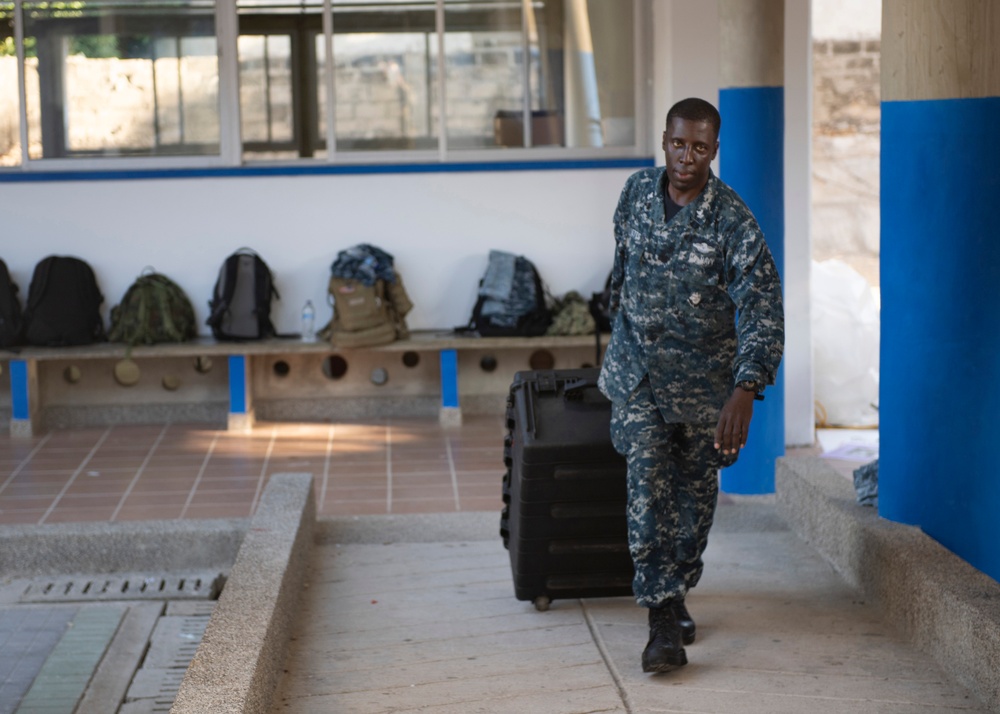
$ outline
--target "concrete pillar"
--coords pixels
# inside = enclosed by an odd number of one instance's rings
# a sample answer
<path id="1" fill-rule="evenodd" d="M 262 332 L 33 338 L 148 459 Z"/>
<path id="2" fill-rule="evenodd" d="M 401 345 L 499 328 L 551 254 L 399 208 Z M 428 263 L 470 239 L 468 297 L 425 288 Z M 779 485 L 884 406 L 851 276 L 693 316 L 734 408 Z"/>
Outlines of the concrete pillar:
<path id="1" fill-rule="evenodd" d="M 785 446 L 814 445 L 815 439 L 814 379 L 810 301 L 811 241 L 812 101 L 813 96 L 812 61 L 811 3 L 792 0 L 785 3 L 784 101 L 784 180 L 785 188 L 783 289 L 785 313 L 784 389 L 785 393 Z"/>
<path id="2" fill-rule="evenodd" d="M 764 233 L 780 272 L 784 265 L 784 0 L 719 0 L 720 87 L 719 107 L 723 122 L 720 136 L 719 177 L 736 190 L 754 213 Z M 784 372 L 782 368 L 776 384 L 765 391 L 765 401 L 756 403 L 748 444 L 736 465 L 722 471 L 722 490 L 732 493 L 769 493 L 774 491 L 775 459 L 784 454 L 785 433 L 784 416 Z"/>
<path id="3" fill-rule="evenodd" d="M 880 515 L 916 526 L 993 578 L 1000 578 L 1000 480 L 997 476 L 997 404 L 1000 400 L 1000 337 L 997 296 L 1000 283 L 1000 246 L 995 209 L 1000 184 L 995 164 L 1000 158 L 1000 51 L 993 39 L 1000 35 L 1000 5 L 993 0 L 882 0 L 881 260 Z"/>

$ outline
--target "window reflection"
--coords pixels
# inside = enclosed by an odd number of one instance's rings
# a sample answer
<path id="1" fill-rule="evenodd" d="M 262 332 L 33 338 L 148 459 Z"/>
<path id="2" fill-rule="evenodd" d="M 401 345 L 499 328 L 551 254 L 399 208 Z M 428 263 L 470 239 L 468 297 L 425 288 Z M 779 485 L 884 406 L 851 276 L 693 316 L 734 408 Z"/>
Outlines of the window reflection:
<path id="1" fill-rule="evenodd" d="M 18 166 L 21 162 L 21 153 L 17 63 L 14 30 L 14 4 L 10 2 L 0 2 L 0 167 Z"/>
<path id="2" fill-rule="evenodd" d="M 448 149 L 476 149 L 524 145 L 522 126 L 526 90 L 525 65 L 537 67 L 537 61 L 528 62 L 522 20 L 522 1 L 489 0 L 478 2 L 445 2 L 445 36 Z M 523 3 L 532 12 L 532 3 Z"/>
<path id="3" fill-rule="evenodd" d="M 326 18 L 323 0 L 237 0 L 238 116 L 244 160 L 325 159 L 362 152 L 421 151 L 434 156 L 476 150 L 498 152 L 509 149 L 635 147 L 634 2 L 602 0 L 331 0 Z M 88 0 L 82 4 L 24 0 L 25 39 L 23 64 L 29 159 L 100 156 L 219 155 L 221 141 L 218 46 L 215 30 L 216 0 Z M 0 0 L 0 166 L 21 162 L 17 61 L 13 36 L 14 1 Z"/>
<path id="4" fill-rule="evenodd" d="M 238 49 L 241 127 L 244 155 L 247 159 L 287 159 L 325 156 L 325 58 L 322 23 L 322 2 L 315 0 L 300 1 L 280 0 L 238 0 L 239 26 Z"/>
<path id="5" fill-rule="evenodd" d="M 29 155 L 32 159 L 74 156 L 101 156 L 218 154 L 219 148 L 218 70 L 213 3 L 206 0 L 166 4 L 139 1 L 100 0 L 77 4 L 24 2 Z"/>
<path id="6" fill-rule="evenodd" d="M 366 33 L 335 33 L 334 38 L 337 151 L 437 148 L 436 107 L 436 94 L 431 76 L 434 72 L 433 50 L 434 36 L 432 32 Z"/>
<path id="7" fill-rule="evenodd" d="M 338 151 L 420 149 L 436 149 L 438 145 L 436 70 L 436 13 L 434 1 L 403 2 L 384 0 L 334 4 L 333 28 L 336 146 Z"/>

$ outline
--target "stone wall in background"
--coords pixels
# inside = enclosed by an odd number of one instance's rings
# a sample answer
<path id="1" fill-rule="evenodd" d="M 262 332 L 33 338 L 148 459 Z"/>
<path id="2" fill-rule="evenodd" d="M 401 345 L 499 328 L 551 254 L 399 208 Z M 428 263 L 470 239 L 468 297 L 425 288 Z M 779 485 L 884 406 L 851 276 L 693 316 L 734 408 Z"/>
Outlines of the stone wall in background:
<path id="1" fill-rule="evenodd" d="M 9 91 L 9 88 L 18 88 L 17 66 L 16 57 L 2 56 L 0 60 L 0 87 L 5 88 L 0 94 L 0 167 L 20 164 L 20 149 L 18 107 L 18 96 L 17 91 Z"/>
<path id="2" fill-rule="evenodd" d="M 141 150 L 185 144 L 215 146 L 219 143 L 217 62 L 214 57 L 159 58 L 154 64 L 145 59 L 92 59 L 72 55 L 66 62 L 67 145 L 72 151 Z M 432 140 L 438 122 L 437 94 L 428 95 L 425 55 L 410 53 L 398 58 L 364 57 L 365 61 L 337 63 L 337 136 L 358 139 L 400 138 Z M 494 116 L 498 110 L 521 110 L 522 104 L 523 70 L 516 57 L 521 48 L 490 46 L 472 48 L 465 62 L 447 68 L 449 137 L 467 137 L 480 146 L 494 145 Z M 255 72 L 246 72 L 241 78 L 243 135 L 247 140 L 267 140 L 269 121 L 273 138 L 290 141 L 293 130 L 290 121 L 290 65 L 272 61 L 272 75 L 268 90 L 276 101 L 268 114 L 265 91 Z M 18 165 L 20 152 L 16 92 L 0 92 L 0 166 Z M 0 87 L 17 87 L 16 58 L 0 56 Z M 32 157 L 40 155 L 37 100 L 28 103 Z M 38 97 L 37 59 L 27 59 L 27 96 Z M 325 93 L 320 91 L 321 114 L 325 116 Z"/>
<path id="3" fill-rule="evenodd" d="M 879 161 L 880 149 L 880 41 L 870 40 L 829 40 L 814 43 L 813 54 L 814 95 L 813 99 L 812 216 L 812 259 L 819 261 L 837 258 L 851 265 L 874 286 L 879 286 L 880 209 Z"/>

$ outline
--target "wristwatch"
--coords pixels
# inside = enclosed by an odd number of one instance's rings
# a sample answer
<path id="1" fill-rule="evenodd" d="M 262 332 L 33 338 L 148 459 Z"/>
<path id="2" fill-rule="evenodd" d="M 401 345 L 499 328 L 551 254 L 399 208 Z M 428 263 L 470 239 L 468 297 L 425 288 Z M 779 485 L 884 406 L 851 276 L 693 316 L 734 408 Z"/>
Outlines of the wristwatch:
<path id="1" fill-rule="evenodd" d="M 763 400 L 764 396 L 762 392 L 762 386 L 759 382 L 751 380 L 742 380 L 737 382 L 735 386 L 745 391 L 753 393 L 756 400 Z"/>

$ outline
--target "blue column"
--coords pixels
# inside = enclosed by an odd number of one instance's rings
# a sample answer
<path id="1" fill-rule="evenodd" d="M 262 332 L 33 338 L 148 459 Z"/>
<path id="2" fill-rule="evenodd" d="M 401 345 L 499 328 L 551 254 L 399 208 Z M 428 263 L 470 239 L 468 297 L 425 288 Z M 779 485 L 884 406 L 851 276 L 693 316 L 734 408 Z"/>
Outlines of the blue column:
<path id="1" fill-rule="evenodd" d="M 736 190 L 751 209 L 764 233 L 780 274 L 784 264 L 784 91 L 782 87 L 741 87 L 719 90 L 719 108 L 723 119 L 720 140 L 720 178 Z M 755 403 L 748 444 L 735 465 L 722 471 L 722 491 L 743 494 L 773 493 L 775 460 L 784 454 L 784 369 L 779 369 L 776 385 L 766 388 L 764 401 Z"/>
<path id="2" fill-rule="evenodd" d="M 230 406 L 229 411 L 230 415 L 246 415 L 248 411 L 248 395 L 246 356 L 242 355 L 232 355 L 228 357 Z"/>
<path id="3" fill-rule="evenodd" d="M 1000 380 L 1000 246 L 996 208 L 1000 187 L 996 166 L 1000 157 L 1000 97 L 883 101 L 882 110 L 881 183 L 881 335 L 879 513 L 887 518 L 919 526 L 930 536 L 994 578 L 1000 579 L 1000 477 L 998 471 Z"/>
<path id="4" fill-rule="evenodd" d="M 440 373 L 442 404 L 442 408 L 459 408 L 457 349 L 442 349 L 440 353 Z"/>
<path id="5" fill-rule="evenodd" d="M 1000 183 L 996 168 L 1000 155 L 1000 73 L 994 71 L 996 50 L 992 41 L 1000 32 L 995 0 L 950 0 L 946 3 L 914 3 L 907 0 L 883 0 L 881 111 L 881 291 L 879 512 L 882 516 L 916 526 L 989 576 L 1000 580 L 1000 478 L 998 474 L 998 401 L 1000 397 L 1000 336 L 998 312 L 1000 257 L 996 206 Z M 945 4 L 948 22 L 941 22 Z"/>
<path id="6" fill-rule="evenodd" d="M 9 364 L 11 392 L 12 398 L 12 419 L 20 421 L 30 421 L 31 417 L 30 410 L 30 389 L 28 373 L 28 366 L 26 360 L 11 360 Z"/>

